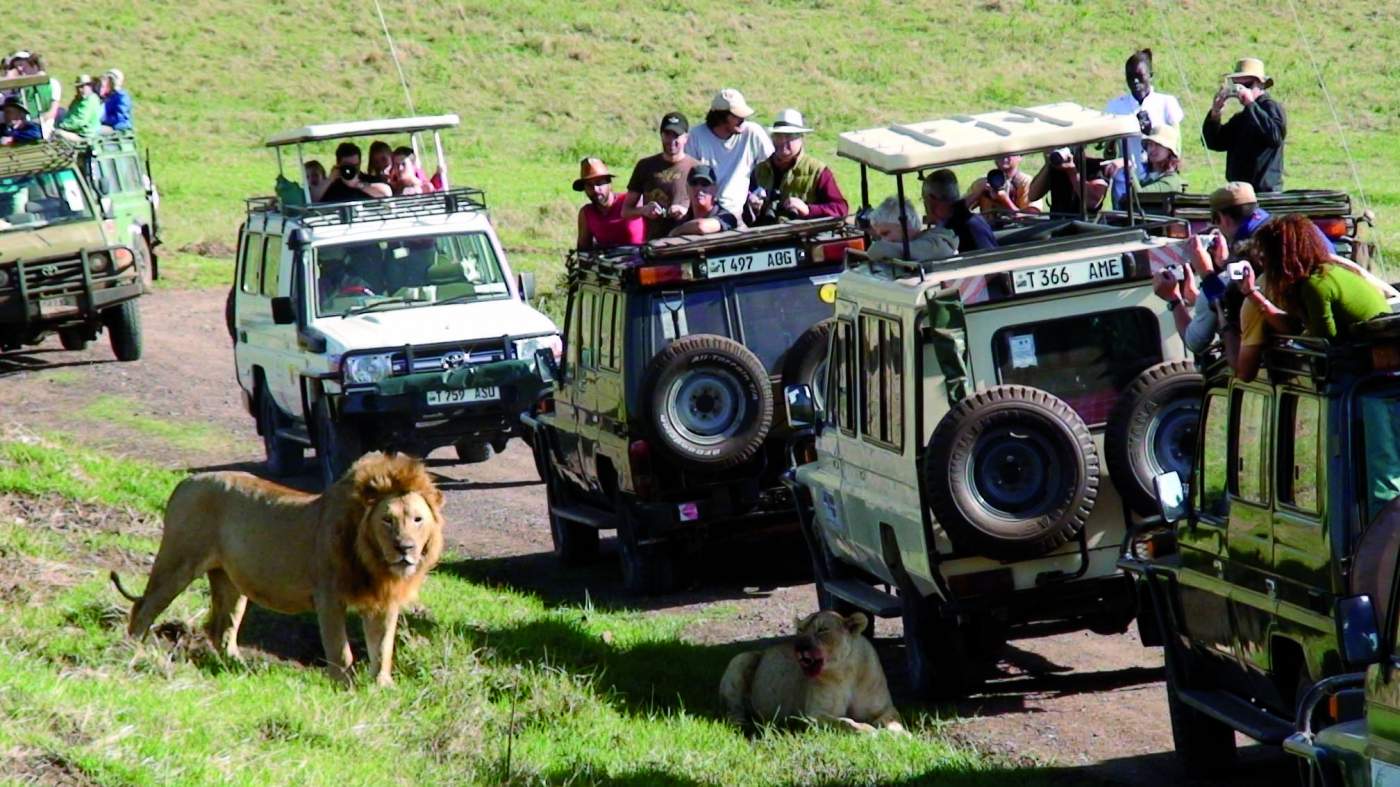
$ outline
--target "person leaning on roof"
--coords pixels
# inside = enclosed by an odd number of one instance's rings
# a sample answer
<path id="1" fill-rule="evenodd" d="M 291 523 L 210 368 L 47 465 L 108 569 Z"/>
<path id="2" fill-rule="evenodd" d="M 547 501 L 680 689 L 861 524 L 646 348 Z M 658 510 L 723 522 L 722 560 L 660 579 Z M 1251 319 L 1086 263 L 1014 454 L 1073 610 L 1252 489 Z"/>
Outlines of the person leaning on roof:
<path id="1" fill-rule="evenodd" d="M 1208 149 L 1227 152 L 1225 177 L 1231 181 L 1248 182 L 1258 192 L 1265 193 L 1282 191 L 1284 176 L 1284 149 L 1287 130 L 1284 109 L 1265 91 L 1273 85 L 1273 80 L 1266 75 L 1263 62 L 1256 58 L 1245 58 L 1237 62 L 1235 71 L 1225 76 L 1225 84 L 1216 95 L 1202 126 L 1202 135 Z M 1239 101 L 1242 110 L 1222 125 L 1221 114 L 1225 103 L 1232 99 Z"/>
<path id="2" fill-rule="evenodd" d="M 686 181 L 690 197 L 690 209 L 680 224 L 671 231 L 670 236 L 711 234 L 736 229 L 738 225 L 738 219 L 719 203 L 718 186 L 714 168 L 707 164 L 696 164 L 691 170 Z"/>
<path id="3" fill-rule="evenodd" d="M 811 132 L 799 110 L 789 108 L 782 111 L 768 130 L 774 147 L 774 153 L 755 167 L 751 180 L 748 206 L 754 217 L 753 224 L 772 224 L 780 218 L 801 219 L 825 217 L 844 217 L 848 212 L 848 203 L 842 194 L 830 169 L 825 163 L 807 154 L 805 147 L 805 135 Z"/>
<path id="4" fill-rule="evenodd" d="M 917 209 L 907 200 L 901 205 L 897 197 L 886 198 L 870 215 L 871 233 L 877 238 L 870 246 L 867 253 L 871 260 L 904 259 L 911 261 L 932 261 L 950 258 L 957 254 L 958 239 L 954 233 L 942 227 L 935 226 L 920 231 L 920 223 Z M 904 249 L 904 238 L 908 236 L 908 255 Z"/>
<path id="5" fill-rule="evenodd" d="M 75 83 L 75 96 L 63 118 L 57 124 L 54 135 L 71 141 L 77 141 L 81 139 L 94 137 L 101 131 L 102 103 L 97 96 L 93 78 L 87 74 L 82 74 Z"/>
<path id="6" fill-rule="evenodd" d="M 923 181 L 921 192 L 926 214 L 925 221 L 933 226 L 947 230 L 956 235 L 959 253 L 998 247 L 998 243 L 990 226 L 982 216 L 971 211 L 962 197 L 955 173 L 949 169 L 941 169 L 929 174 Z"/>
<path id="7" fill-rule="evenodd" d="M 25 105 L 13 97 L 0 104 L 0 110 L 3 114 L 4 124 L 0 126 L 0 146 L 10 146 L 40 142 L 43 138 L 41 126 L 29 121 L 29 112 Z"/>
<path id="8" fill-rule="evenodd" d="M 133 114 L 132 100 L 129 93 L 124 87 L 124 74 L 120 69 L 112 68 L 103 75 L 101 92 L 103 100 L 102 126 L 113 131 L 129 130 L 133 128 L 132 114 Z"/>
<path id="9" fill-rule="evenodd" d="M 1129 167 L 1127 174 L 1132 178 L 1134 190 L 1138 193 L 1177 193 L 1182 191 L 1186 184 L 1179 172 L 1181 165 L 1181 142 L 1178 128 L 1167 125 L 1156 129 L 1141 141 L 1147 174 L 1140 176 L 1136 167 Z M 1127 209 L 1127 188 L 1123 178 L 1116 177 L 1122 169 L 1122 159 L 1111 159 L 1103 162 L 1103 174 L 1113 182 L 1114 204 L 1120 209 Z"/>
<path id="10" fill-rule="evenodd" d="M 647 238 L 652 239 L 665 236 L 676 225 L 689 209 L 689 197 L 686 186 L 686 180 L 691 169 L 698 162 L 684 151 L 690 131 L 688 120 L 682 113 L 673 111 L 664 115 L 659 123 L 660 152 L 637 161 L 627 184 L 623 213 L 626 217 L 641 217 L 645 220 Z"/>
<path id="11" fill-rule="evenodd" d="M 47 82 L 23 89 L 23 92 L 30 94 L 33 98 L 34 109 L 40 113 L 36 121 L 42 128 L 52 129 L 60 111 L 62 91 L 60 80 L 51 76 Z M 47 73 L 39 54 L 21 50 L 10 56 L 8 63 L 16 76 L 33 76 Z"/>
<path id="12" fill-rule="evenodd" d="M 589 201 L 579 209 L 577 223 L 578 232 L 576 249 L 583 251 L 629 245 L 639 245 L 645 242 L 645 225 L 640 217 L 628 217 L 623 214 L 624 200 L 612 190 L 611 182 L 614 177 L 600 158 L 588 157 L 580 162 L 580 175 L 572 184 L 573 190 L 583 192 Z"/>
<path id="13" fill-rule="evenodd" d="M 762 125 L 746 120 L 755 113 L 739 90 L 726 88 L 715 94 L 703 125 L 692 130 L 683 150 L 698 162 L 710 165 L 716 178 L 720 204 L 729 214 L 739 215 L 744 207 L 753 168 L 773 153 L 773 145 Z"/>

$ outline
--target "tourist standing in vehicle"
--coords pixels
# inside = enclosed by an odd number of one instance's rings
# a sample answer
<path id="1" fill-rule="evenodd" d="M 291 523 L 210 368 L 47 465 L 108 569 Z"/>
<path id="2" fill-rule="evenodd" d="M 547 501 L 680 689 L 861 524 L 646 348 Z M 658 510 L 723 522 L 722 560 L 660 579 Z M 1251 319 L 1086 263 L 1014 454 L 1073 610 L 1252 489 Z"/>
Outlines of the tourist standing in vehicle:
<path id="1" fill-rule="evenodd" d="M 392 164 L 392 147 L 382 140 L 374 140 L 369 148 L 366 172 L 369 178 L 388 183 L 390 171 Z"/>
<path id="2" fill-rule="evenodd" d="M 336 166 L 329 179 L 324 182 L 320 192 L 312 191 L 313 202 L 336 202 L 353 201 L 391 196 L 392 192 L 386 183 L 372 181 L 360 170 L 362 154 L 358 145 L 347 141 L 339 144 L 336 149 Z"/>
<path id="3" fill-rule="evenodd" d="M 639 245 L 645 242 L 645 228 L 641 217 L 627 217 L 623 215 L 624 199 L 612 191 L 611 181 L 614 177 L 601 159 L 589 157 L 581 160 L 579 177 L 572 184 L 573 190 L 584 192 L 589 202 L 580 208 L 578 215 L 578 234 L 576 248 L 581 251 L 595 250 L 627 245 Z"/>
<path id="4" fill-rule="evenodd" d="M 102 77 L 103 112 L 101 124 L 107 129 L 116 131 L 133 129 L 133 107 L 130 95 L 124 86 L 124 74 L 120 69 L 111 68 Z"/>
<path id="5" fill-rule="evenodd" d="M 946 230 L 957 237 L 959 253 L 998 247 L 997 240 L 986 220 L 969 209 L 961 194 L 955 173 L 949 169 L 941 169 L 930 174 L 923 181 L 921 192 L 926 214 L 925 221 L 932 226 Z"/>
<path id="6" fill-rule="evenodd" d="M 43 140 L 42 129 L 38 124 L 31 122 L 28 109 L 17 99 L 11 98 L 5 100 L 0 106 L 4 122 L 0 127 L 0 146 L 12 146 L 39 142 Z"/>
<path id="7" fill-rule="evenodd" d="M 1186 346 L 1195 355 L 1203 354 L 1215 341 L 1224 322 L 1223 305 L 1205 296 L 1198 282 L 1210 282 L 1224 289 L 1218 278 L 1223 271 L 1228 255 L 1228 247 L 1224 235 L 1213 233 L 1193 242 L 1187 259 L 1176 268 L 1165 268 L 1154 274 L 1154 292 L 1165 301 Z M 1232 347 L 1227 355 L 1232 360 L 1237 347 Z"/>
<path id="8" fill-rule="evenodd" d="M 752 224 L 773 224 L 780 218 L 799 219 L 826 217 L 842 217 L 848 214 L 848 205 L 837 184 L 833 173 L 825 163 L 807 154 L 805 147 L 805 135 L 811 132 L 800 112 L 792 108 L 781 111 L 768 131 L 774 147 L 774 153 L 755 167 L 750 184 L 748 206 L 754 217 Z"/>
<path id="9" fill-rule="evenodd" d="M 711 166 L 717 179 L 720 206 L 737 217 L 744 208 L 753 167 L 773 154 L 773 144 L 761 125 L 747 120 L 754 112 L 738 89 L 724 88 L 714 96 L 704 124 L 691 132 L 684 148 L 686 154 L 700 162 Z"/>
<path id="10" fill-rule="evenodd" d="M 1156 91 L 1152 83 L 1153 71 L 1152 51 L 1145 48 L 1131 54 L 1125 63 L 1125 76 L 1128 92 L 1109 101 L 1105 108 L 1105 113 L 1117 115 L 1136 115 L 1144 137 L 1152 134 L 1165 127 L 1171 127 L 1178 130 L 1185 116 L 1178 100 L 1174 96 Z M 1148 172 L 1141 141 L 1137 138 L 1127 138 L 1125 142 L 1129 160 L 1136 167 L 1138 176 L 1146 176 Z M 1127 190 L 1121 175 L 1114 180 L 1115 200 L 1121 189 Z"/>
<path id="11" fill-rule="evenodd" d="M 671 231 L 689 209 L 689 196 L 685 184 L 691 168 L 698 162 L 685 152 L 690 130 L 687 118 L 681 112 L 670 112 L 662 117 L 659 126 L 661 152 L 641 159 L 634 166 L 624 199 L 623 215 L 627 217 L 642 217 L 645 223 L 647 240 L 663 237 Z"/>
<path id="12" fill-rule="evenodd" d="M 1033 202 L 1048 196 L 1048 212 L 1063 214 L 1079 214 L 1085 212 L 1085 205 L 1089 214 L 1097 213 L 1110 187 L 1103 174 L 1101 167 L 1093 166 L 1089 159 L 1085 159 L 1089 172 L 1080 173 L 1078 167 L 1079 149 L 1063 148 L 1046 153 L 1044 165 L 1032 180 L 1028 190 L 1028 197 Z"/>
<path id="13" fill-rule="evenodd" d="M 896 196 L 887 197 L 870 215 L 871 234 L 876 238 L 871 244 L 867 252 L 870 259 L 877 261 L 888 259 L 907 259 L 911 261 L 931 261 L 949 258 L 957 254 L 958 238 L 953 232 L 938 226 L 921 229 L 917 210 L 911 202 L 906 199 L 902 205 Z M 908 237 L 908 253 L 906 256 L 904 241 Z"/>
<path id="14" fill-rule="evenodd" d="M 670 232 L 672 236 L 707 234 L 736 229 L 739 220 L 719 202 L 719 188 L 715 171 L 711 165 L 701 163 L 693 166 L 686 181 L 690 198 L 690 209 L 681 223 Z"/>
<path id="15" fill-rule="evenodd" d="M 1238 62 L 1235 71 L 1225 76 L 1225 85 L 1216 94 L 1202 127 L 1203 138 L 1208 149 L 1226 152 L 1226 176 L 1228 180 L 1247 182 L 1259 193 L 1283 191 L 1286 121 L 1283 107 L 1266 92 L 1274 83 L 1266 74 L 1262 61 L 1256 58 L 1244 58 Z M 1241 110 L 1222 124 L 1221 117 L 1224 106 L 1230 99 L 1240 102 Z"/>
<path id="16" fill-rule="evenodd" d="M 1311 221 L 1303 215 L 1292 214 L 1279 217 L 1261 227 L 1254 237 L 1253 245 L 1268 283 L 1264 289 L 1244 287 L 1246 297 L 1253 299 L 1265 315 L 1282 311 L 1300 323 L 1307 334 L 1327 339 L 1346 338 L 1355 324 L 1390 312 L 1385 292 L 1326 248 Z"/>
<path id="17" fill-rule="evenodd" d="M 407 146 L 401 146 L 393 150 L 389 174 L 389 183 L 395 195 L 408 195 L 429 193 L 436 190 L 418 163 L 416 154 L 412 148 Z"/>
<path id="18" fill-rule="evenodd" d="M 35 122 L 44 130 L 53 129 L 60 111 L 62 90 L 60 79 L 51 76 L 47 82 L 23 90 L 33 96 L 32 111 L 38 112 Z M 32 76 L 46 73 L 42 59 L 38 54 L 22 50 L 13 54 L 10 58 L 9 63 L 16 76 Z"/>
<path id="19" fill-rule="evenodd" d="M 1181 145 L 1179 129 L 1174 126 L 1162 126 L 1141 140 L 1146 171 L 1141 173 L 1131 166 L 1124 177 L 1121 158 L 1105 161 L 1102 166 L 1105 174 L 1113 183 L 1114 205 L 1120 209 L 1128 209 L 1127 201 L 1128 193 L 1126 182 L 1130 177 L 1136 193 L 1180 193 L 1186 185 L 1179 172 L 1181 165 Z M 1120 193 L 1118 184 L 1123 184 Z"/>
<path id="20" fill-rule="evenodd" d="M 96 136 L 101 131 L 102 103 L 96 94 L 96 87 L 91 76 L 83 73 L 75 83 L 75 96 L 63 118 L 56 125 L 55 136 L 75 141 Z"/>
<path id="21" fill-rule="evenodd" d="M 974 181 L 964 197 L 970 208 L 974 208 L 986 217 L 999 213 L 1026 211 L 1030 209 L 1029 191 L 1032 178 L 1020 170 L 1022 155 L 1008 155 L 997 158 L 995 169 L 989 171 L 987 175 Z"/>

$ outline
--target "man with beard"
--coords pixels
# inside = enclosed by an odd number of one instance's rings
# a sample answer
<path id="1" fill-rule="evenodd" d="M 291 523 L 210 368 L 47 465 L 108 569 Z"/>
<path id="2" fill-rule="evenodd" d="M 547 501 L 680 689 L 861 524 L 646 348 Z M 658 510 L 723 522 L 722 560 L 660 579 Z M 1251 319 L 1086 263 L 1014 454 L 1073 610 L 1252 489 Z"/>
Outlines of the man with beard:
<path id="1" fill-rule="evenodd" d="M 645 221 L 647 240 L 663 237 L 669 233 L 688 210 L 689 198 L 686 187 L 687 176 L 697 161 L 684 152 L 689 130 L 688 120 L 680 112 L 669 112 L 661 120 L 659 128 L 661 152 L 638 161 L 628 182 L 622 216 L 627 217 L 642 217 Z"/>
<path id="2" fill-rule="evenodd" d="M 639 216 L 627 217 L 623 212 L 625 200 L 613 192 L 611 182 L 614 177 L 600 158 L 588 157 L 581 160 L 579 177 L 572 183 L 574 191 L 583 191 L 589 201 L 579 209 L 577 249 L 581 251 L 597 250 L 626 245 L 639 245 L 645 242 L 645 230 L 643 221 Z"/>
<path id="3" fill-rule="evenodd" d="M 773 224 L 780 218 L 801 219 L 824 217 L 842 217 L 848 214 L 848 204 L 836 183 L 833 172 L 822 162 L 805 152 L 805 135 L 812 132 L 797 109 L 782 110 L 769 130 L 774 153 L 755 167 L 750 187 L 749 206 L 754 218 L 751 224 Z"/>

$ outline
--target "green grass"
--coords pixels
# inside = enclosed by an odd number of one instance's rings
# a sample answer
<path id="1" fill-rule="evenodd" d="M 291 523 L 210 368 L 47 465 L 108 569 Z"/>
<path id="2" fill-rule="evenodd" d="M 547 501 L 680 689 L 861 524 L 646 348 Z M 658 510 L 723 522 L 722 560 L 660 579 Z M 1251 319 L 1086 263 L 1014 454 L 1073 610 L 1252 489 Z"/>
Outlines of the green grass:
<path id="1" fill-rule="evenodd" d="M 121 554 L 128 584 L 141 587 L 133 565 L 157 547 L 156 517 L 178 474 L 40 440 L 0 442 L 0 490 L 70 505 L 119 506 L 132 512 L 100 528 L 48 527 L 43 523 L 0 522 L 1 578 L 34 570 L 65 579 L 46 588 L 25 581 L 8 594 L 0 583 L 0 756 L 11 758 L 6 774 L 42 769 L 107 783 L 372 784 L 401 783 L 552 784 L 954 784 L 1048 783 L 1052 776 L 1034 769 L 1016 771 L 946 739 L 944 723 L 906 707 L 913 737 L 853 736 L 821 730 L 762 730 L 750 737 L 721 719 L 715 689 L 725 664 L 742 646 L 700 646 L 680 639 L 697 615 L 659 615 L 554 605 L 527 593 L 483 583 L 472 560 L 450 554 L 424 587 L 423 609 L 408 614 L 401 630 L 393 689 L 340 689 L 310 662 L 320 651 L 312 616 L 283 617 L 252 608 L 243 628 L 246 663 L 229 662 L 200 647 L 198 637 L 131 643 L 122 633 L 125 606 L 107 583 L 102 555 Z M 209 596 L 201 579 L 161 617 L 181 631 L 197 631 Z"/>
<path id="2" fill-rule="evenodd" d="M 96 398 L 77 413 L 78 417 L 95 425 L 111 425 L 128 429 L 157 439 L 172 446 L 196 452 L 213 452 L 233 450 L 234 442 L 225 432 L 203 423 L 168 420 L 140 414 L 141 403 L 125 397 L 106 395 Z"/>
<path id="3" fill-rule="evenodd" d="M 1265 59 L 1289 116 L 1288 183 L 1294 187 L 1355 188 L 1328 108 L 1286 4 L 1273 6 L 1266 19 L 1244 24 L 1240 5 L 1222 0 L 1106 2 L 1040 0 L 916 3 L 805 0 L 743 5 L 684 0 L 639 3 L 545 0 L 427 4 L 384 0 L 418 112 L 458 112 L 463 126 L 448 137 L 455 179 L 486 188 L 494 217 L 518 269 L 539 271 L 550 282 L 572 237 L 579 196 L 568 187 L 582 155 L 602 155 L 624 178 L 635 159 L 655 151 L 654 124 L 663 112 L 678 108 L 698 123 L 718 86 L 739 86 L 765 120 L 787 105 L 799 107 L 816 127 L 809 149 L 833 165 L 848 197 L 859 199 L 856 167 L 833 156 L 837 133 L 877 124 L 1065 99 L 1099 106 L 1122 91 L 1122 61 L 1140 45 L 1156 50 L 1158 89 L 1179 96 L 1195 129 L 1222 74 L 1245 53 Z M 404 97 L 370 2 L 333 0 L 308 9 L 240 0 L 211 4 L 98 0 L 86 3 L 18 4 L 8 19 L 63 77 L 116 65 L 127 72 L 143 139 L 150 147 L 165 201 L 166 272 L 178 286 L 213 286 L 230 280 L 230 260 L 203 261 L 185 250 L 214 242 L 232 247 L 246 196 L 271 192 L 275 160 L 259 142 L 274 132 L 316 121 L 407 114 Z M 1367 196 L 1379 215 L 1383 240 L 1394 244 L 1400 205 L 1400 149 L 1391 143 L 1400 123 L 1400 4 L 1298 0 L 1304 28 L 1338 108 Z M 1217 182 L 1195 133 L 1187 133 L 1185 157 L 1192 189 L 1207 190 Z M 871 183 L 876 198 L 893 190 L 885 178 Z M 330 145 L 311 154 L 329 161 Z"/>

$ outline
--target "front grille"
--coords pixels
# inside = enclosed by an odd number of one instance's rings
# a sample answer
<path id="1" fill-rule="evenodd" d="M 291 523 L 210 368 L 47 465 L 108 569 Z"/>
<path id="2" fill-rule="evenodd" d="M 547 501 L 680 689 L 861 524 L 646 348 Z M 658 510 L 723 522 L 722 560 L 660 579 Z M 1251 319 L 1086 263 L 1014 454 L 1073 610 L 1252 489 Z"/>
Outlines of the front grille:
<path id="1" fill-rule="evenodd" d="M 78 296 L 84 294 L 83 274 L 83 259 L 79 258 L 21 262 L 14 269 L 7 266 L 4 286 L 0 286 L 0 291 L 24 291 L 28 299 L 43 299 L 68 296 Z M 94 289 L 120 284 L 122 279 L 134 279 L 134 269 L 128 266 L 126 270 L 119 272 L 108 271 L 90 276 Z M 17 277 L 20 269 L 23 273 L 23 289 Z"/>
<path id="2" fill-rule="evenodd" d="M 482 341 L 433 346 L 422 348 L 411 348 L 412 370 L 409 369 L 410 347 L 392 354 L 393 373 L 398 374 L 446 371 L 451 368 L 501 361 L 508 357 L 506 344 L 501 338 Z M 444 364 L 444 359 L 451 357 L 452 364 Z"/>

